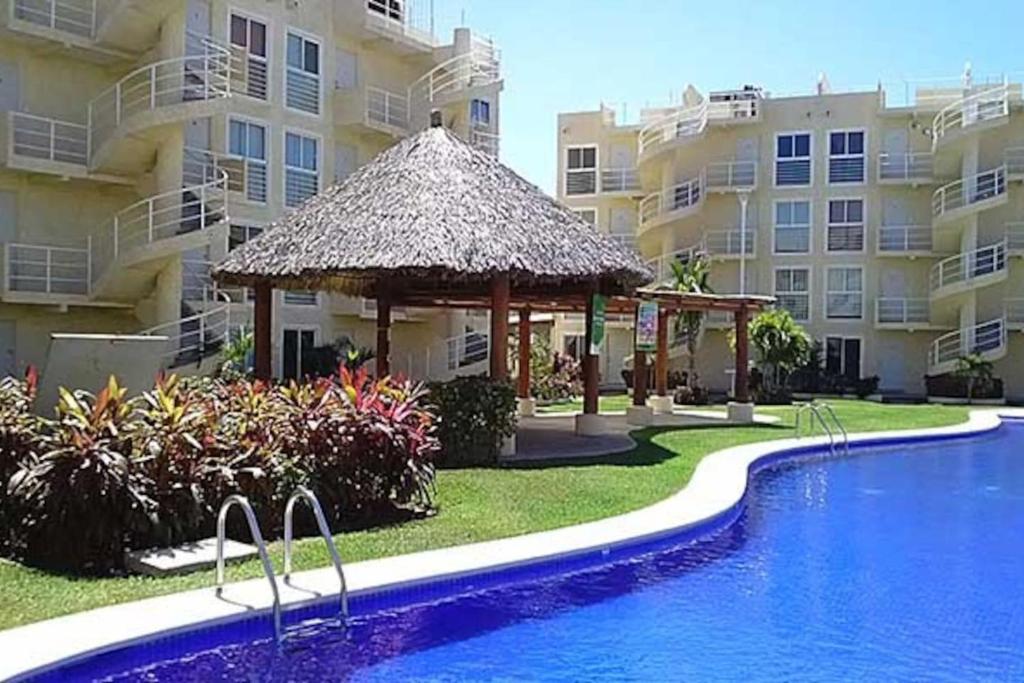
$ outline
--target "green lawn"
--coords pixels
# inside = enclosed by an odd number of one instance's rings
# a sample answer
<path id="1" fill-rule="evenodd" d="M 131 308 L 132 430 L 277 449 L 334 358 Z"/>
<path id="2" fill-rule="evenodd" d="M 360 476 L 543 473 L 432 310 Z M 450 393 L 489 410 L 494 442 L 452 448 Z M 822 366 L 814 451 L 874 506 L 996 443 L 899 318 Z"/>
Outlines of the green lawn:
<path id="1" fill-rule="evenodd" d="M 584 462 L 516 468 L 441 471 L 437 479 L 439 514 L 433 518 L 336 537 L 342 556 L 348 562 L 515 535 L 588 521 L 636 509 L 670 495 L 685 486 L 698 462 L 707 454 L 734 445 L 791 436 L 793 408 L 764 408 L 763 412 L 783 417 L 779 426 L 706 427 L 643 430 L 635 434 L 640 445 L 630 453 Z M 163 579 L 142 578 L 78 579 L 54 575 L 0 561 L 0 581 L 5 597 L 0 616 L 0 629 L 100 606 L 213 584 L 212 571 Z M 965 421 L 967 408 L 930 406 L 891 406 L 855 401 L 832 402 L 850 432 L 937 426 Z M 297 543 L 295 562 L 298 569 L 309 569 L 330 564 L 322 540 L 308 539 Z M 257 561 L 230 567 L 229 581 L 261 576 Z M 271 544 L 272 555 L 280 562 L 281 544 Z"/>
<path id="2" fill-rule="evenodd" d="M 615 395 L 604 395 L 599 397 L 599 410 L 602 412 L 625 412 L 628 406 L 631 405 L 631 397 L 624 394 L 619 394 Z M 543 406 L 537 406 L 537 414 L 551 414 L 573 412 L 582 412 L 583 408 L 583 399 L 578 397 L 569 401 Z"/>

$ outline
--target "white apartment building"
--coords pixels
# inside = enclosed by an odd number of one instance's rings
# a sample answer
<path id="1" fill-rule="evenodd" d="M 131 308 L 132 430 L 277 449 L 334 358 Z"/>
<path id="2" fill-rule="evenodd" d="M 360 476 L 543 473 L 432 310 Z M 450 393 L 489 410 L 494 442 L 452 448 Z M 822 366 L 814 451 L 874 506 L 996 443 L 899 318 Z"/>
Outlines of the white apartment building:
<path id="1" fill-rule="evenodd" d="M 611 109 L 561 114 L 558 121 L 558 197 L 607 232 L 634 246 L 664 278 L 670 277 L 669 261 L 701 251 L 712 260 L 711 284 L 716 292 L 772 294 L 822 343 L 827 369 L 854 378 L 878 375 L 883 393 L 923 396 L 926 376 L 952 372 L 958 358 L 974 351 L 994 362 L 995 374 L 1004 379 L 1008 398 L 1024 398 L 1024 289 L 1024 105 L 1021 86 L 1004 78 L 978 79 L 968 70 L 961 78 L 856 92 L 831 92 L 824 78 L 812 95 L 774 97 L 756 85 L 704 95 L 689 86 L 677 106 L 644 110 L 636 124 L 620 123 Z M 714 390 L 728 390 L 733 370 L 725 336 L 729 322 L 713 316 L 698 358 L 703 380 Z M 602 362 L 610 381 L 628 351 L 628 332 Z M 562 321 L 558 332 L 573 344 L 576 321 Z"/>
<path id="2" fill-rule="evenodd" d="M 432 1 L 405 0 L 8 0 L 0 40 L 0 127 L 6 153 L 0 173 L 0 375 L 38 366 L 46 380 L 86 388 L 112 370 L 132 384 L 145 385 L 161 367 L 186 372 L 208 368 L 230 331 L 251 322 L 248 292 L 216 290 L 209 277 L 210 264 L 324 187 L 342 179 L 399 138 L 427 126 L 431 110 L 441 110 L 446 126 L 489 153 L 498 154 L 501 78 L 498 53 L 492 43 L 466 29 L 456 29 L 450 43 L 438 40 L 433 31 Z M 282 378 L 300 375 L 303 350 L 345 336 L 372 348 L 375 313 L 371 303 L 321 293 L 276 293 L 273 363 Z M 393 334 L 393 367 L 418 376 L 444 377 L 486 357 L 486 340 L 473 331 L 487 324 L 469 315 L 398 309 Z"/>

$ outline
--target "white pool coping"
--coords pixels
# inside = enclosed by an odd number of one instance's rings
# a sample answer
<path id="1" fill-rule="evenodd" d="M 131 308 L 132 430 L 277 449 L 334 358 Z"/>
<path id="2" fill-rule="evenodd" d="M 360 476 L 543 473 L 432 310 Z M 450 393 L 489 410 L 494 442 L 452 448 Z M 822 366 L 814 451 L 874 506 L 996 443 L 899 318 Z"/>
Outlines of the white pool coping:
<path id="1" fill-rule="evenodd" d="M 745 495 L 750 467 L 761 458 L 788 450 L 828 444 L 828 437 L 792 438 L 736 446 L 712 453 L 701 460 L 686 487 L 663 501 L 629 513 L 569 527 L 495 540 L 349 564 L 344 568 L 351 596 L 418 584 L 613 547 L 626 542 L 682 531 L 734 507 Z M 272 602 L 265 577 L 227 585 L 221 598 L 216 596 L 213 587 L 173 594 L 81 612 L 0 632 L 0 680 L 36 674 L 57 665 L 118 648 L 127 644 L 190 629 L 203 624 L 230 621 L 271 609 Z M 957 425 L 927 429 L 850 434 L 850 442 L 979 434 L 999 428 L 1001 416 L 1024 418 L 1024 409 L 972 410 L 967 421 Z M 295 574 L 288 585 L 279 579 L 282 604 L 286 609 L 311 604 L 338 593 L 338 578 L 331 567 Z"/>

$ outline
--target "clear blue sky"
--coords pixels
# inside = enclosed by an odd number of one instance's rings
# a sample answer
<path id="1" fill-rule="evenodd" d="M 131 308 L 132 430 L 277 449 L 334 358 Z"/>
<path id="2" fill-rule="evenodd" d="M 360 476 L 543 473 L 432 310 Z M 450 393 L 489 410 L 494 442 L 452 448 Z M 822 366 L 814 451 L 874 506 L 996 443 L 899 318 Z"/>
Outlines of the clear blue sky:
<path id="1" fill-rule="evenodd" d="M 505 86 L 501 108 L 502 160 L 550 193 L 555 185 L 557 112 L 596 109 L 600 103 L 627 103 L 631 115 L 646 103 L 659 104 L 691 82 L 703 92 L 753 83 L 777 93 L 810 92 L 820 72 L 825 72 L 835 90 L 905 79 L 957 76 L 969 60 L 976 75 L 1024 71 L 1024 1 L 994 0 L 984 3 L 862 0 L 858 2 L 786 2 L 662 0 L 435 0 L 438 28 L 445 32 L 465 15 L 467 25 L 494 38 L 502 49 Z"/>

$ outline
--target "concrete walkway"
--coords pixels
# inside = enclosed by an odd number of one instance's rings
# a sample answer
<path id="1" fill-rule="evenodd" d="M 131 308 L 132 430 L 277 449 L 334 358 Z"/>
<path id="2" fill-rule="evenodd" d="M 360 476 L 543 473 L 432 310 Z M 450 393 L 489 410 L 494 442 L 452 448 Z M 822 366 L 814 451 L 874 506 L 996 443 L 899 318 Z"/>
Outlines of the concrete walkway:
<path id="1" fill-rule="evenodd" d="M 515 455 L 501 458 L 503 463 L 592 458 L 631 451 L 637 444 L 628 434 L 641 427 L 627 424 L 625 413 L 602 413 L 606 423 L 606 434 L 594 437 L 577 436 L 575 432 L 575 412 L 560 414 L 550 414 L 520 419 L 517 435 L 517 451 Z M 672 415 L 655 415 L 652 427 L 695 427 L 741 425 L 729 421 L 724 412 L 711 410 L 688 410 L 675 410 Z M 755 415 L 755 424 L 776 424 L 779 420 L 777 416 Z"/>

